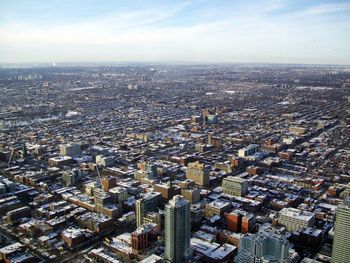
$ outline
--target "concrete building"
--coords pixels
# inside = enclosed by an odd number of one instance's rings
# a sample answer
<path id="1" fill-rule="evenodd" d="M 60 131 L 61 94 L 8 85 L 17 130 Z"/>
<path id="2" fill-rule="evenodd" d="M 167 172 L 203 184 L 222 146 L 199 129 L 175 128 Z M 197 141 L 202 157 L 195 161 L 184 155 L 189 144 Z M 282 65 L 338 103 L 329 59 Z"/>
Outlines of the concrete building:
<path id="1" fill-rule="evenodd" d="M 278 220 L 279 224 L 285 225 L 288 231 L 292 232 L 298 230 L 302 228 L 306 228 L 314 226 L 315 222 L 315 214 L 310 212 L 304 211 L 294 208 L 283 208 L 279 213 L 279 215 Z"/>
<path id="2" fill-rule="evenodd" d="M 96 158 L 96 164 L 106 167 L 111 166 L 114 164 L 114 158 L 113 156 L 109 156 L 97 155 Z"/>
<path id="3" fill-rule="evenodd" d="M 81 145 L 77 144 L 66 144 L 64 145 L 60 145 L 60 155 L 63 156 L 68 156 L 72 157 L 74 156 L 81 155 L 82 151 L 81 149 Z"/>
<path id="4" fill-rule="evenodd" d="M 241 238 L 238 253 L 235 259 L 235 263 L 289 263 L 289 244 L 285 236 L 279 235 L 271 228 L 267 228 L 256 234 L 246 234 Z"/>
<path id="5" fill-rule="evenodd" d="M 113 203 L 117 204 L 121 204 L 120 205 L 127 200 L 128 196 L 127 189 L 123 187 L 116 187 L 109 189 L 109 194 L 111 195 Z"/>
<path id="6" fill-rule="evenodd" d="M 144 223 L 144 219 L 145 215 L 149 212 L 155 212 L 159 203 L 161 199 L 161 193 L 155 192 L 150 192 L 152 193 L 147 193 L 144 197 L 136 201 L 136 217 L 137 227 L 139 227 Z"/>
<path id="7" fill-rule="evenodd" d="M 180 187 L 176 186 L 177 185 L 172 185 L 170 181 L 167 183 L 163 184 L 155 184 L 153 187 L 154 191 L 157 192 L 161 193 L 163 199 L 169 200 L 173 198 L 173 196 L 180 194 L 181 190 Z"/>
<path id="8" fill-rule="evenodd" d="M 192 252 L 190 246 L 190 232 L 191 228 L 190 221 L 190 204 L 188 200 L 177 194 L 165 207 L 165 258 L 171 262 L 177 263 L 182 262 L 187 262 L 192 256 Z"/>
<path id="9" fill-rule="evenodd" d="M 238 151 L 238 157 L 245 157 L 251 155 L 252 155 L 257 152 L 258 152 L 259 148 L 259 145 L 257 144 L 252 144 L 248 146 L 243 148 Z"/>
<path id="10" fill-rule="evenodd" d="M 207 217 L 211 217 L 215 215 L 222 216 L 223 216 L 225 212 L 228 212 L 231 208 L 231 203 L 228 201 L 218 200 L 216 200 L 208 204 L 206 204 L 205 211 L 205 216 Z"/>
<path id="11" fill-rule="evenodd" d="M 334 236 L 332 256 L 332 263 L 340 263 L 347 262 L 350 258 L 350 249 L 349 242 L 350 230 L 349 226 L 350 218 L 350 198 L 346 196 L 344 203 L 338 206 L 336 212 L 335 231 Z"/>
<path id="12" fill-rule="evenodd" d="M 181 190 L 181 195 L 186 199 L 190 201 L 192 205 L 193 204 L 196 203 L 200 201 L 200 190 L 199 188 L 195 188 L 191 189 L 184 188 L 182 189 Z"/>
<path id="13" fill-rule="evenodd" d="M 222 189 L 224 193 L 229 194 L 235 196 L 239 196 L 241 197 L 247 194 L 248 188 L 248 184 L 247 180 L 243 179 L 239 177 L 227 176 L 229 177 L 224 178 L 222 184 Z"/>
<path id="14" fill-rule="evenodd" d="M 205 186 L 209 184 L 209 172 L 204 166 L 204 164 L 200 164 L 198 161 L 196 162 L 189 163 L 186 172 L 186 176 L 187 178 L 192 180 L 196 182 L 195 183 L 201 186 Z"/>

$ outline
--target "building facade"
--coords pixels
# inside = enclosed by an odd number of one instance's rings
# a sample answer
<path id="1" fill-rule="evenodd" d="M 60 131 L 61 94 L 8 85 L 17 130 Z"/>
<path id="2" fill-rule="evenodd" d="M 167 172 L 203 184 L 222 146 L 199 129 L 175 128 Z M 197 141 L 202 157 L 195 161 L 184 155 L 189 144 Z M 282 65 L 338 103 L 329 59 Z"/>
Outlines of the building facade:
<path id="1" fill-rule="evenodd" d="M 350 223 L 350 200 L 347 196 L 343 204 L 339 205 L 336 211 L 335 231 L 334 236 L 332 256 L 332 263 L 337 263 L 348 262 L 350 258 L 350 247 L 348 242 L 350 234 L 349 221 Z"/>
<path id="2" fill-rule="evenodd" d="M 196 182 L 195 183 L 201 186 L 205 186 L 209 184 L 209 172 L 204 166 L 204 164 L 200 164 L 198 161 L 196 162 L 189 163 L 186 172 L 186 176 L 187 178 L 192 180 Z"/>
<path id="3" fill-rule="evenodd" d="M 144 219 L 145 215 L 149 212 L 155 212 L 159 203 L 161 199 L 161 193 L 153 192 L 149 193 L 147 193 L 143 198 L 136 201 L 136 217 L 137 227 L 141 227 L 144 222 Z"/>
<path id="4" fill-rule="evenodd" d="M 222 189 L 224 193 L 235 196 L 239 196 L 241 197 L 248 193 L 248 184 L 247 180 L 243 179 L 239 177 L 227 176 L 229 177 L 224 178 L 222 184 Z"/>
<path id="5" fill-rule="evenodd" d="M 190 245 L 190 231 L 191 227 L 190 222 L 190 204 L 188 200 L 177 194 L 165 207 L 165 258 L 171 262 L 178 263 L 182 262 L 186 262 L 190 259 L 192 255 Z"/>
<path id="6" fill-rule="evenodd" d="M 306 228 L 314 226 L 315 222 L 315 214 L 314 214 L 310 212 L 304 211 L 294 208 L 284 208 L 279 212 L 279 216 L 278 220 L 279 224 L 285 225 L 287 229 L 287 230 L 291 232 L 296 231 L 302 228 Z"/>
<path id="7" fill-rule="evenodd" d="M 263 230 L 256 234 L 246 234 L 241 238 L 238 253 L 235 259 L 235 263 L 285 263 L 289 263 L 289 244 L 285 236 L 280 235 L 276 234 L 272 228 L 268 228 Z"/>

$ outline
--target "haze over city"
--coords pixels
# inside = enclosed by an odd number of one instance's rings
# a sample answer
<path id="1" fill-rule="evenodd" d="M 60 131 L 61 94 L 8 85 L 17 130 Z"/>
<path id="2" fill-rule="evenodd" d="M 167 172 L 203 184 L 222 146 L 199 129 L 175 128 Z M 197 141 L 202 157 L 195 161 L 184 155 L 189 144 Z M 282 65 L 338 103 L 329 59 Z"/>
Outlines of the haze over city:
<path id="1" fill-rule="evenodd" d="M 188 62 L 236 62 L 334 64 L 350 64 L 350 1 L 290 0 L 208 1 L 204 0 L 182 1 L 106 1 L 82 0 L 68 1 L 16 0 L 12 1 L 0 0 L 0 63 L 43 62 L 104 62 L 127 61 Z"/>

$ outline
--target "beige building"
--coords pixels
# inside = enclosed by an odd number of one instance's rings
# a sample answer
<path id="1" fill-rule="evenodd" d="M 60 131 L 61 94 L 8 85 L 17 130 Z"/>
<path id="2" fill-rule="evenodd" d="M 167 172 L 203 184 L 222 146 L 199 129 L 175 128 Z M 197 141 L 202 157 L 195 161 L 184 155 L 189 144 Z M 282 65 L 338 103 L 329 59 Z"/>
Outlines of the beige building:
<path id="1" fill-rule="evenodd" d="M 185 189 L 181 189 L 181 195 L 186 199 L 190 201 L 192 205 L 193 204 L 196 203 L 200 201 L 200 189 L 198 188 L 189 189 L 183 188 Z"/>
<path id="2" fill-rule="evenodd" d="M 231 208 L 231 203 L 227 201 L 216 200 L 208 204 L 206 204 L 205 211 L 205 216 L 207 217 L 211 217 L 215 215 L 223 216 L 225 212 L 228 212 Z"/>
<path id="3" fill-rule="evenodd" d="M 188 164 L 188 167 L 186 171 L 186 176 L 187 178 L 195 181 L 195 183 L 201 186 L 205 186 L 209 184 L 209 172 L 204 166 L 204 164 L 200 164 L 197 160 L 197 162 L 193 162 Z"/>

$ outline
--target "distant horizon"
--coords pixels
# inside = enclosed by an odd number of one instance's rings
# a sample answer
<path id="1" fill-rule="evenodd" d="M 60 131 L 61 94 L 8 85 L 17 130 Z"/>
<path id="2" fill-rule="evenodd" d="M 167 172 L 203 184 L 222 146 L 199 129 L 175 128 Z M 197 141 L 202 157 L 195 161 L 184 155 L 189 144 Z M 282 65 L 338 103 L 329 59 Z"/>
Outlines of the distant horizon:
<path id="1" fill-rule="evenodd" d="M 200 63 L 244 63 L 313 64 L 350 65 L 350 0 L 251 0 L 241 1 L 219 0 L 214 2 L 209 0 L 188 0 L 184 1 L 158 0 L 143 1 L 139 0 L 124 1 L 114 0 L 73 0 L 48 1 L 42 0 L 0 0 L 0 64 L 16 63 L 65 62 L 85 61 L 89 62 L 112 61 L 143 61 Z"/>
<path id="2" fill-rule="evenodd" d="M 56 68 L 70 66 L 102 66 L 135 65 L 176 65 L 182 66 L 191 65 L 214 65 L 221 66 L 228 65 L 267 66 L 304 66 L 335 67 L 350 67 L 350 64 L 334 64 L 320 63 L 316 64 L 310 63 L 290 63 L 268 62 L 226 62 L 204 61 L 137 61 L 133 61 L 82 61 L 48 62 L 20 62 L 6 63 L 0 62 L 0 68 L 20 68 L 26 66 L 29 68 L 35 67 L 50 68 Z M 55 63 L 55 65 L 52 64 Z"/>

